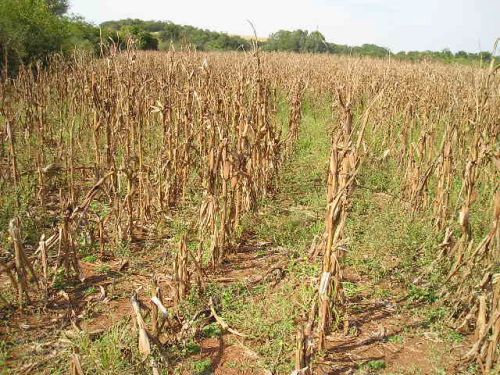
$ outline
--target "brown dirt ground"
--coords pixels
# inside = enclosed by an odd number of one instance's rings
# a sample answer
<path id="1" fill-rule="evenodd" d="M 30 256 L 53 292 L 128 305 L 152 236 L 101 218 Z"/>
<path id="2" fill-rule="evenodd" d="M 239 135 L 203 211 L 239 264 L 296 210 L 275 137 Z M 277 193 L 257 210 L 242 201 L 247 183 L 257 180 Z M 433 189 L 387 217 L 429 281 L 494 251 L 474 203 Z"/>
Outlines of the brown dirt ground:
<path id="1" fill-rule="evenodd" d="M 144 255 L 139 253 L 129 260 L 128 266 L 120 271 L 123 264 L 119 259 L 107 263 L 109 270 L 104 274 L 99 272 L 99 264 L 81 262 L 85 280 L 69 290 L 67 297 L 61 292 L 43 308 L 29 308 L 22 313 L 15 310 L 3 311 L 1 316 L 0 337 L 10 341 L 15 337 L 16 349 L 8 363 L 16 368 L 15 373 L 33 373 L 44 364 L 37 355 L 45 356 L 54 354 L 51 346 L 61 331 L 73 329 L 74 324 L 89 332 L 102 331 L 121 319 L 133 315 L 129 299 L 132 291 L 142 286 L 147 291 L 149 287 L 150 275 L 167 271 L 158 258 L 152 260 L 152 254 Z M 435 357 L 440 341 L 430 335 L 415 334 L 411 329 L 420 327 L 421 322 L 402 308 L 409 303 L 403 299 L 382 299 L 363 294 L 348 301 L 348 311 L 351 327 L 357 333 L 346 336 L 335 334 L 329 335 L 326 353 L 317 363 L 314 374 L 352 374 L 365 362 L 381 359 L 385 361 L 386 367 L 382 373 L 395 373 L 412 369 L 418 370 L 418 374 L 436 374 Z M 259 282 L 271 283 L 276 281 L 267 278 L 275 270 L 286 266 L 287 260 L 278 248 L 263 252 L 258 249 L 269 244 L 255 243 L 240 247 L 236 253 L 230 254 L 226 262 L 215 272 L 208 275 L 210 280 L 223 284 L 238 282 L 254 283 Z M 206 339 L 201 342 L 201 352 L 194 359 L 211 358 L 215 375 L 269 375 L 270 371 L 254 366 L 258 355 L 245 345 L 245 340 L 226 333 L 223 337 Z M 455 374 L 453 367 L 463 349 L 458 347 L 451 352 L 444 353 L 448 374 Z M 347 269 L 347 280 L 361 284 L 366 281 L 353 270 Z M 404 343 L 394 343 L 387 341 L 390 336 L 400 334 L 404 329 L 406 333 Z M 107 291 L 104 301 L 100 295 L 100 285 Z M 168 290 L 166 285 L 162 283 L 162 290 Z M 1 279 L 3 285 L 7 280 Z M 88 294 L 89 287 L 93 292 Z"/>

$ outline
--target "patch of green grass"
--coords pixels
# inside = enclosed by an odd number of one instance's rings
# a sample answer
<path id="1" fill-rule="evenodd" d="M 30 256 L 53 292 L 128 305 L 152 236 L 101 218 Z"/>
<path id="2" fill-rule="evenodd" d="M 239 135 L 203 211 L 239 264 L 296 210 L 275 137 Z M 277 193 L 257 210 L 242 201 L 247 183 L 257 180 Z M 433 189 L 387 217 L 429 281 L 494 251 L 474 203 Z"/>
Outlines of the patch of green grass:
<path id="1" fill-rule="evenodd" d="M 425 215 L 415 217 L 411 215 L 402 203 L 385 195 L 379 196 L 374 194 L 371 190 L 360 187 L 354 193 L 352 210 L 348 216 L 347 229 L 347 234 L 350 240 L 350 247 L 351 251 L 347 253 L 346 263 L 353 266 L 372 278 L 376 282 L 389 278 L 407 285 L 411 285 L 415 275 L 430 265 L 434 259 L 436 251 L 440 238 L 434 234 L 432 223 L 428 220 L 424 220 Z M 438 285 L 442 275 L 441 270 L 437 269 L 423 281 L 431 283 L 431 289 Z"/>
<path id="2" fill-rule="evenodd" d="M 381 370 L 386 368 L 386 364 L 384 360 L 372 360 L 366 363 L 366 367 L 372 370 Z"/>
<path id="3" fill-rule="evenodd" d="M 46 228 L 54 224 L 57 220 L 56 215 L 51 215 L 45 210 L 39 207 L 35 204 L 36 188 L 36 179 L 30 178 L 32 177 L 27 175 L 22 177 L 17 188 L 4 186 L 0 185 L 0 246 L 7 248 L 11 248 L 8 232 L 8 228 L 10 220 L 17 216 L 20 220 L 21 224 L 21 234 L 25 245 L 29 244 L 35 246 L 37 245 L 40 237 L 40 233 Z"/>
<path id="4" fill-rule="evenodd" d="M 384 299 L 390 297 L 392 294 L 390 290 L 380 287 L 376 286 L 373 294 L 375 298 L 380 298 Z"/>
<path id="5" fill-rule="evenodd" d="M 390 343 L 399 344 L 403 344 L 404 342 L 404 337 L 401 335 L 393 335 L 389 337 L 388 340 Z"/>
<path id="6" fill-rule="evenodd" d="M 299 212 L 291 212 L 283 214 L 274 211 L 271 215 L 266 215 L 259 224 L 256 229 L 256 236 L 261 239 L 272 242 L 274 244 L 287 247 L 294 247 L 301 248 L 310 240 L 312 240 L 312 232 L 310 228 L 312 223 Z"/>
<path id="7" fill-rule="evenodd" d="M 386 161 L 383 166 L 378 163 L 370 166 L 371 168 L 362 169 L 359 177 L 362 188 L 366 188 L 372 192 L 381 192 L 388 193 L 397 191 L 399 185 L 397 180 L 394 177 L 397 176 L 395 163 L 391 161 Z"/>
<path id="8" fill-rule="evenodd" d="M 5 375 L 9 374 L 9 370 L 7 368 L 7 361 L 9 357 L 9 350 L 8 345 L 5 341 L 1 340 L 0 341 L 0 372 L 2 375 L 5 374 Z"/>
<path id="9" fill-rule="evenodd" d="M 464 341 L 465 337 L 460 333 L 456 331 L 452 330 L 450 330 L 447 335 L 446 334 L 448 340 L 455 343 L 460 343 Z"/>
<path id="10" fill-rule="evenodd" d="M 173 219 L 171 223 L 170 231 L 170 235 L 174 238 L 176 243 L 177 243 L 181 240 L 182 236 L 188 232 L 189 226 L 188 222 L 185 219 L 182 215 L 176 215 Z"/>
<path id="11" fill-rule="evenodd" d="M 121 241 L 123 242 L 119 243 L 115 250 L 117 255 L 124 258 L 130 258 L 132 254 L 129 241 Z"/>
<path id="12" fill-rule="evenodd" d="M 350 326 L 348 331 L 348 335 L 350 336 L 354 336 L 355 337 L 359 334 L 359 330 L 358 327 L 354 326 Z"/>
<path id="13" fill-rule="evenodd" d="M 361 290 L 361 289 L 357 284 L 350 282 L 346 281 L 341 283 L 345 294 L 347 297 L 351 298 L 355 297 L 360 294 Z"/>
<path id="14" fill-rule="evenodd" d="M 480 373 L 480 369 L 478 365 L 476 364 L 470 364 L 465 371 L 465 375 L 475 375 Z"/>
<path id="15" fill-rule="evenodd" d="M 130 328 L 128 324 L 124 323 L 119 323 L 97 339 L 93 339 L 87 334 L 83 332 L 70 340 L 70 346 L 66 352 L 59 358 L 59 362 L 54 370 L 63 372 L 69 370 L 71 352 L 78 353 L 82 365 L 86 373 L 105 374 L 115 374 L 138 373 L 150 371 L 142 366 L 142 359 L 138 352 L 137 346 L 136 335 L 130 334 Z"/>
<path id="16" fill-rule="evenodd" d="M 194 341 L 189 341 L 183 348 L 182 352 L 186 355 L 199 354 L 201 351 L 201 346 L 197 343 Z"/>
<path id="17" fill-rule="evenodd" d="M 221 288 L 218 284 L 210 284 L 207 288 L 207 296 L 211 297 L 220 304 L 220 308 L 222 313 L 233 311 L 239 311 L 245 307 L 244 299 L 250 295 L 250 292 L 245 283 L 235 283 Z"/>
<path id="18" fill-rule="evenodd" d="M 304 279 L 310 277 L 317 277 L 318 274 L 320 274 L 320 264 L 312 262 L 306 257 L 301 258 L 296 260 L 289 263 L 287 269 L 288 274 L 290 274 L 300 279 Z"/>
<path id="19" fill-rule="evenodd" d="M 425 318 L 427 323 L 435 325 L 439 323 L 448 315 L 448 309 L 442 306 L 430 307 L 427 306 L 423 308 Z M 439 327 L 434 327 L 437 328 L 441 328 Z"/>
<path id="20" fill-rule="evenodd" d="M 213 323 L 204 327 L 203 326 L 202 332 L 203 336 L 209 338 L 218 337 L 222 335 L 222 331 L 219 325 L 215 323 Z"/>
<path id="21" fill-rule="evenodd" d="M 107 264 L 100 264 L 96 269 L 97 272 L 101 274 L 106 274 L 110 272 L 111 271 L 111 267 Z"/>
<path id="22" fill-rule="evenodd" d="M 96 287 L 92 286 L 88 288 L 84 291 L 84 295 L 86 296 L 96 293 L 97 291 Z"/>
<path id="23" fill-rule="evenodd" d="M 72 282 L 66 277 L 66 272 L 64 268 L 59 268 L 56 272 L 53 285 L 54 289 L 58 290 L 62 290 L 70 286 L 71 286 Z"/>
<path id="24" fill-rule="evenodd" d="M 181 313 L 186 316 L 191 316 L 202 307 L 206 307 L 210 297 L 214 300 L 218 314 L 233 328 L 248 335 L 253 339 L 248 344 L 258 353 L 261 360 L 259 365 L 266 368 L 274 368 L 282 372 L 289 372 L 292 367 L 288 354 L 292 353 L 294 348 L 294 341 L 289 339 L 296 333 L 296 322 L 300 315 L 306 313 L 315 290 L 313 286 L 302 282 L 300 278 L 287 279 L 274 288 L 264 284 L 249 289 L 245 283 L 239 283 L 223 286 L 216 284 L 209 284 L 203 295 L 194 290 L 181 305 Z M 220 328 L 216 325 L 209 325 L 203 331 L 203 335 L 210 337 L 221 335 Z M 304 266 L 303 273 L 312 272 Z M 302 265 L 295 265 L 296 270 Z"/>
<path id="25" fill-rule="evenodd" d="M 87 239 L 86 234 L 82 233 L 79 237 L 77 241 L 78 241 L 78 251 L 81 256 L 82 256 L 82 260 L 87 261 L 85 258 L 89 257 L 91 264 L 94 256 L 97 261 L 97 258 L 95 254 L 96 253 L 98 248 L 98 244 L 96 242 L 90 243 Z"/>
<path id="26" fill-rule="evenodd" d="M 275 368 L 281 372 L 287 372 L 291 369 L 291 365 L 284 353 L 292 353 L 294 345 L 293 340 L 288 339 L 295 334 L 297 318 L 306 311 L 315 289 L 307 285 L 301 285 L 296 281 L 288 280 L 281 283 L 278 288 L 262 288 L 251 297 L 247 297 L 245 302 L 238 310 L 223 311 L 224 318 L 232 325 L 242 332 L 252 335 L 260 344 L 254 348 L 263 360 L 262 366 L 266 368 Z"/>
<path id="27" fill-rule="evenodd" d="M 104 202 L 94 201 L 90 204 L 90 209 L 101 218 L 106 217 L 111 211 L 110 205 Z"/>
<path id="28" fill-rule="evenodd" d="M 82 258 L 83 261 L 86 262 L 91 263 L 95 263 L 97 260 L 97 256 L 93 254 L 94 255 L 88 255 Z"/>
<path id="29" fill-rule="evenodd" d="M 372 276 L 376 281 L 380 281 L 387 275 L 388 271 L 386 267 L 385 268 L 379 259 L 366 256 L 367 257 L 348 257 L 345 262 L 348 266 L 349 265 L 356 267 L 357 269 L 365 274 Z"/>
<path id="30" fill-rule="evenodd" d="M 200 375 L 207 375 L 211 373 L 212 371 L 212 362 L 210 358 L 209 358 L 201 360 L 195 361 L 192 363 L 193 374 Z"/>
<path id="31" fill-rule="evenodd" d="M 436 302 L 438 298 L 437 293 L 436 291 L 426 287 L 419 287 L 414 285 L 410 285 L 408 296 L 409 301 L 416 302 L 422 302 L 431 303 Z"/>
<path id="32" fill-rule="evenodd" d="M 204 298 L 200 295 L 200 291 L 196 287 L 192 287 L 189 292 L 186 298 L 180 303 L 179 310 L 182 316 L 188 317 L 192 317 L 201 307 L 207 306 L 208 300 Z"/>

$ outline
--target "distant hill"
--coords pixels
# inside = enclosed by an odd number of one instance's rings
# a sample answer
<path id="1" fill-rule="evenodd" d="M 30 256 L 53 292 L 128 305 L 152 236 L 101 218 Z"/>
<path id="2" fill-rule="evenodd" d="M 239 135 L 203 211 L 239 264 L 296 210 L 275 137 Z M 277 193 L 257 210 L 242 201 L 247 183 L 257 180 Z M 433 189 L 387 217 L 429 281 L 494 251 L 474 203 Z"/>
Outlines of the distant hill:
<path id="1" fill-rule="evenodd" d="M 392 53 L 388 48 L 372 44 L 364 44 L 360 46 L 353 46 L 338 44 L 326 41 L 325 37 L 318 31 L 311 32 L 299 29 L 294 31 L 280 30 L 267 37 L 257 37 L 259 44 L 263 50 L 272 51 L 283 51 L 303 53 L 325 53 L 377 57 L 386 57 L 390 55 L 394 58 L 416 61 L 417 60 L 439 60 L 445 62 L 452 62 L 473 63 L 481 60 L 488 61 L 493 57 L 490 52 L 471 53 L 460 51 L 454 54 L 448 49 L 440 51 L 415 51 Z M 249 35 L 235 35 L 203 29 L 187 25 L 179 25 L 169 21 L 146 21 L 138 19 L 124 19 L 115 21 L 108 21 L 101 24 L 102 28 L 113 33 L 130 33 L 143 38 L 148 38 L 147 32 L 158 41 L 155 45 L 150 39 L 141 44 L 148 49 L 158 49 L 162 50 L 169 49 L 172 45 L 176 47 L 189 46 L 194 47 L 198 50 L 209 51 L 248 50 L 254 37 Z"/>
<path id="2" fill-rule="evenodd" d="M 145 21 L 137 19 L 126 19 L 115 21 L 108 21 L 101 24 L 101 28 L 117 32 L 121 32 L 131 30 L 136 33 L 141 31 L 150 33 L 158 39 L 158 49 L 169 49 L 172 44 L 178 47 L 190 45 L 199 50 L 231 50 L 246 49 L 250 48 L 249 40 L 239 36 L 229 35 L 225 33 L 212 31 L 187 25 L 180 25 L 167 21 Z"/>

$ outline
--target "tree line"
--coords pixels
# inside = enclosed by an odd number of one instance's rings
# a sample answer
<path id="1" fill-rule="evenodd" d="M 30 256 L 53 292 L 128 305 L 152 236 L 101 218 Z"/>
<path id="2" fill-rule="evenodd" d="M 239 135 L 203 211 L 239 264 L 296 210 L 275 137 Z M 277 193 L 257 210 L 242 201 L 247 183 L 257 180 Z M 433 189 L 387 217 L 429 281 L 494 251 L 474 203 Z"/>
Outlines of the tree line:
<path id="1" fill-rule="evenodd" d="M 164 50 L 189 46 L 198 50 L 211 51 L 249 50 L 252 42 L 244 38 L 185 25 L 180 25 L 165 21 L 145 21 L 137 19 L 129 19 L 105 22 L 98 26 L 92 25 L 79 16 L 67 16 L 68 0 L 0 0 L 0 67 L 7 65 L 12 71 L 20 64 L 42 59 L 53 53 L 69 54 L 75 49 L 82 49 L 99 53 L 102 42 L 112 43 L 124 49 L 129 41 L 133 39 L 135 47 L 141 50 Z M 391 56 L 395 58 L 417 61 L 422 60 L 438 60 L 448 62 L 458 62 L 471 63 L 490 60 L 492 56 L 490 52 L 470 53 L 463 51 L 453 53 L 447 49 L 440 51 L 416 51 L 393 53 L 388 49 L 374 44 L 364 44 L 360 46 L 351 46 L 327 42 L 323 34 L 318 31 L 309 32 L 305 30 L 279 30 L 264 41 L 257 42 L 264 51 L 284 51 L 302 53 L 319 53 L 346 54 L 358 56 L 384 57 Z"/>
<path id="2" fill-rule="evenodd" d="M 463 51 L 459 51 L 454 54 L 448 49 L 440 51 L 402 51 L 397 53 L 393 53 L 387 48 L 372 44 L 364 44 L 360 46 L 351 46 L 327 42 L 324 36 L 318 31 L 309 32 L 301 29 L 293 31 L 281 30 L 271 35 L 268 40 L 264 43 L 263 48 L 270 51 L 287 51 L 311 53 L 323 53 L 342 54 L 360 56 L 383 57 L 391 56 L 400 59 L 404 59 L 416 61 L 421 60 L 439 60 L 447 62 L 476 62 L 481 60 L 486 61 L 490 61 L 493 55 L 489 52 L 470 53 Z"/>

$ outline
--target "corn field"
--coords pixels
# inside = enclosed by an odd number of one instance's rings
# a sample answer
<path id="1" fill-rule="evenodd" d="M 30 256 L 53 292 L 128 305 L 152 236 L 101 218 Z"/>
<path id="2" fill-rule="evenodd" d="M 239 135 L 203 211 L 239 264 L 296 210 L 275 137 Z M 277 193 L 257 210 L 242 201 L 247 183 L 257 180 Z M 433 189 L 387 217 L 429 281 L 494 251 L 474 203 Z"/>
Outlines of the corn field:
<path id="1" fill-rule="evenodd" d="M 322 231 L 304 251 L 308 262 L 317 264 L 319 272 L 311 282 L 315 293 L 295 323 L 296 334 L 287 339 L 293 349 L 285 353 L 296 374 L 317 374 L 316 359 L 329 348 L 328 335 L 348 335 L 351 320 L 346 308 L 349 298 L 343 289 L 345 258 L 351 247 L 346 226 L 361 188 L 360 176 L 374 169 L 389 170 L 397 183 L 391 198 L 400 202 L 408 215 L 432 222 L 432 235 L 440 239 L 428 267 L 417 271 L 422 279 L 440 273 L 438 296 L 447 311 L 446 322 L 469 338 L 456 372 L 474 363 L 480 373 L 492 374 L 499 369 L 500 315 L 500 80 L 496 63 L 479 68 L 474 67 L 317 55 L 273 53 L 206 53 L 191 51 L 145 52 L 123 51 L 110 50 L 103 59 L 77 54 L 69 61 L 54 56 L 47 67 L 39 65 L 22 68 L 15 78 L 3 77 L 0 88 L 0 300 L 4 325 L 42 309 L 50 314 L 56 301 L 66 300 L 68 310 L 61 323 L 65 327 L 78 326 L 79 318 L 70 289 L 87 281 L 82 265 L 84 251 L 102 260 L 119 259 L 118 250 L 126 246 L 145 254 L 154 247 L 164 254 L 163 263 L 154 265 L 155 273 L 143 275 L 142 287 L 135 286 L 128 303 L 137 349 L 148 371 L 157 374 L 173 366 L 165 348 L 191 340 L 211 320 L 225 332 L 246 341 L 251 334 L 229 324 L 219 312 L 218 301 L 212 300 L 192 317 L 179 317 L 181 306 L 194 294 L 204 295 L 210 274 L 217 273 L 245 239 L 244 222 L 275 196 L 280 187 L 282 171 L 296 155 L 307 103 L 326 103 L 329 112 L 328 127 L 324 133 L 332 146 L 321 184 L 326 188 Z M 76 351 L 68 359 L 73 374 L 87 373 L 83 359 Z M 183 230 L 172 236 L 172 228 L 181 225 Z"/>

